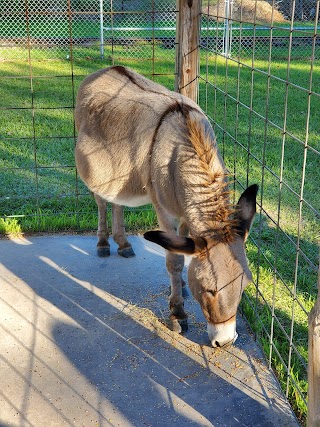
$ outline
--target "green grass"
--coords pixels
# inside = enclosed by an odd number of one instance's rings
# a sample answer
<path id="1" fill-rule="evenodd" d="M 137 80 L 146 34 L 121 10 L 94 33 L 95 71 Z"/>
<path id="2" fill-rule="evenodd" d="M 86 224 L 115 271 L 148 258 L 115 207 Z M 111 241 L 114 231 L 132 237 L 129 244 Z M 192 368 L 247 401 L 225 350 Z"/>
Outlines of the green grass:
<path id="1" fill-rule="evenodd" d="M 259 201 L 263 211 L 258 214 L 252 230 L 252 239 L 247 242 L 247 250 L 255 280 L 247 290 L 242 303 L 242 310 L 260 341 L 268 358 L 302 423 L 306 420 L 306 408 L 292 381 L 296 381 L 303 396 L 307 394 L 307 381 L 305 365 L 307 360 L 307 316 L 316 298 L 316 272 L 300 253 L 295 276 L 296 254 L 295 244 L 300 234 L 299 248 L 316 266 L 318 261 L 319 220 L 304 201 L 299 218 L 300 192 L 305 150 L 307 154 L 303 198 L 315 209 L 319 211 L 318 185 L 320 181 L 319 136 L 318 112 L 320 108 L 319 86 L 320 76 L 320 60 L 314 61 L 312 90 L 318 94 L 309 96 L 310 61 L 304 52 L 305 59 L 294 59 L 288 68 L 284 51 L 274 49 L 269 71 L 265 54 L 256 55 L 253 71 L 251 57 L 239 50 L 231 60 L 202 52 L 200 76 L 200 104 L 213 120 L 221 149 L 227 166 L 243 187 L 256 181 L 260 186 Z M 33 49 L 29 53 L 21 48 L 0 48 L 0 183 L 0 235 L 17 233 L 95 230 L 97 219 L 95 202 L 83 184 L 77 179 L 73 154 L 75 139 L 73 116 L 74 97 L 84 76 L 110 64 L 113 56 L 115 63 L 127 65 L 144 74 L 162 74 L 154 79 L 173 90 L 175 50 L 165 50 L 150 43 L 141 42 L 129 48 L 116 46 L 112 52 L 107 46 L 104 61 L 99 60 L 99 44 L 73 49 L 71 62 L 65 55 L 71 53 L 64 48 Z M 135 231 L 156 226 L 156 218 L 152 208 L 144 210 L 127 209 L 126 222 L 129 230 Z M 270 352 L 270 332 L 274 323 L 273 342 L 285 364 L 289 362 L 290 347 L 286 334 L 290 336 L 292 309 L 295 317 L 293 340 L 294 350 L 292 354 L 289 380 L 280 358 L 275 351 Z M 282 130 L 285 116 L 285 97 L 288 96 L 286 132 L 284 143 Z M 306 120 L 309 103 L 311 108 L 308 136 L 306 134 Z M 308 149 L 301 143 L 308 137 Z M 204 83 L 208 72 L 209 84 Z M 278 183 L 282 172 L 283 184 Z M 282 148 L 285 152 L 282 167 Z M 234 187 L 239 194 L 240 185 Z M 290 294 L 294 290 L 295 298 Z"/>
<path id="2" fill-rule="evenodd" d="M 303 397 L 307 399 L 307 349 L 308 329 L 307 314 L 315 303 L 317 292 L 317 270 L 319 251 L 320 228 L 319 219 L 313 209 L 320 211 L 320 199 L 315 196 L 320 178 L 320 144 L 317 117 L 320 106 L 319 88 L 320 74 L 320 61 L 314 61 L 312 95 L 308 94 L 311 61 L 292 61 L 288 72 L 287 61 L 273 60 L 269 71 L 267 62 L 258 58 L 254 62 L 254 71 L 250 59 L 241 58 L 241 64 L 232 59 L 212 58 L 207 67 L 201 66 L 201 75 L 204 81 L 208 71 L 210 84 L 200 83 L 200 104 L 214 120 L 216 131 L 227 166 L 234 173 L 237 180 L 245 187 L 247 180 L 251 183 L 256 182 L 260 185 L 259 201 L 262 205 L 262 213 L 257 217 L 251 233 L 252 240 L 247 243 L 247 251 L 254 277 L 254 284 L 248 288 L 242 302 L 242 309 L 265 351 L 301 423 L 305 424 L 306 404 L 294 385 L 295 381 Z M 292 314 L 294 318 L 292 354 L 290 347 L 291 324 Z M 310 108 L 309 130 L 306 135 L 306 126 L 309 104 Z M 302 181 L 304 185 L 303 197 L 305 202 L 299 202 Z M 280 354 L 273 349 L 270 353 L 271 330 L 274 346 Z M 310 264 L 296 248 L 298 242 L 300 250 L 310 259 Z M 303 182 L 303 160 L 306 153 L 307 159 Z M 290 355 L 290 376 L 288 377 L 284 366 L 289 364 Z M 286 115 L 286 135 L 282 134 Z M 301 218 L 298 212 L 302 203 Z M 308 146 L 303 145 L 308 140 Z"/>
<path id="3" fill-rule="evenodd" d="M 107 59 L 103 62 L 99 59 L 99 49 L 95 46 L 88 50 L 85 57 L 76 50 L 73 62 L 67 59 L 64 49 L 55 49 L 51 52 L 36 49 L 31 52 L 31 69 L 26 59 L 2 61 L 0 73 L 1 86 L 0 91 L 0 106 L 1 110 L 0 129 L 0 179 L 2 183 L 0 191 L 0 214 L 3 218 L 0 223 L 0 234 L 6 234 L 17 232 L 52 231 L 63 230 L 88 230 L 96 227 L 96 204 L 85 187 L 77 178 L 74 162 L 74 154 L 75 136 L 73 114 L 74 98 L 78 87 L 84 76 L 100 68 L 112 64 L 108 56 L 112 53 L 107 51 Z M 133 67 L 138 71 L 149 74 L 153 72 L 171 74 L 171 76 L 160 77 L 156 80 L 173 88 L 174 74 L 174 51 L 170 55 L 173 61 L 164 60 L 164 52 L 159 56 L 156 65 L 152 62 L 153 48 L 140 45 L 135 52 L 137 57 L 143 48 L 147 60 L 138 61 L 122 56 L 128 52 L 118 47 L 119 62 Z M 130 230 L 137 230 L 146 225 L 155 226 L 156 222 L 154 211 L 150 208 L 142 214 L 139 209 L 127 209 L 126 218 Z M 4 48 L 0 53 L 0 57 L 5 58 L 9 50 Z M 24 58 L 25 50 L 18 48 L 21 53 L 20 57 Z M 48 56 L 58 56 L 58 59 L 48 59 Z M 33 77 L 31 87 L 30 80 L 30 71 Z"/>

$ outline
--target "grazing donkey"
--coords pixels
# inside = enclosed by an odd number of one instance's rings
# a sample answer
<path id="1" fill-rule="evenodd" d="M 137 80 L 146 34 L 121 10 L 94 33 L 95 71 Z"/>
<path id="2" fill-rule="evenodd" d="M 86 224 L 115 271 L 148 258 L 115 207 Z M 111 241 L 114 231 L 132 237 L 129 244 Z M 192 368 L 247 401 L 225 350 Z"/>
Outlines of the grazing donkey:
<path id="1" fill-rule="evenodd" d="M 87 77 L 81 85 L 77 96 L 76 119 L 78 138 L 75 152 L 77 168 L 81 178 L 95 196 L 99 212 L 97 249 L 100 256 L 108 256 L 110 252 L 108 240 L 109 235 L 106 222 L 106 202 L 112 202 L 112 216 L 113 238 L 119 247 L 118 253 L 125 257 L 133 256 L 134 252 L 126 237 L 123 222 L 123 205 L 132 207 L 153 203 L 162 231 L 151 231 L 144 234 L 145 238 L 166 248 L 166 266 L 171 279 L 170 316 L 173 330 L 180 332 L 187 329 L 187 315 L 184 310 L 182 270 L 184 265 L 184 253 L 192 256 L 188 271 L 189 286 L 195 299 L 199 302 L 208 323 L 208 332 L 212 345 L 221 347 L 233 343 L 237 337 L 236 328 L 236 312 L 244 289 L 252 278 L 246 259 L 244 244 L 256 211 L 256 196 L 259 186 L 253 185 L 245 190 L 235 208 L 230 205 L 227 183 L 227 172 L 219 153 L 213 131 L 205 115 L 196 103 L 149 80 L 129 69 L 119 66 L 114 66 L 97 72 Z"/>

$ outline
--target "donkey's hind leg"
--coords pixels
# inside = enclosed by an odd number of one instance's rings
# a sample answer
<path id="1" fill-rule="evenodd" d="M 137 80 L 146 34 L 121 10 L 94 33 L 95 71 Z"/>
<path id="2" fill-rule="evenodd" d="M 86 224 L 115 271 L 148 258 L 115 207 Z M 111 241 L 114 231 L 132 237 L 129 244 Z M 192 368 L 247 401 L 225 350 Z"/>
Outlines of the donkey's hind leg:
<path id="1" fill-rule="evenodd" d="M 130 243 L 128 241 L 125 232 L 123 206 L 112 204 L 112 229 L 113 237 L 114 241 L 118 244 L 119 248 L 118 249 L 118 254 L 123 257 L 127 258 L 135 256 L 135 254 Z"/>
<path id="2" fill-rule="evenodd" d="M 108 227 L 107 222 L 107 201 L 103 199 L 98 195 L 94 194 L 95 199 L 98 207 L 98 229 L 97 234 L 98 238 L 97 249 L 97 255 L 100 257 L 106 257 L 110 256 L 110 246 L 108 241 L 109 235 Z"/>

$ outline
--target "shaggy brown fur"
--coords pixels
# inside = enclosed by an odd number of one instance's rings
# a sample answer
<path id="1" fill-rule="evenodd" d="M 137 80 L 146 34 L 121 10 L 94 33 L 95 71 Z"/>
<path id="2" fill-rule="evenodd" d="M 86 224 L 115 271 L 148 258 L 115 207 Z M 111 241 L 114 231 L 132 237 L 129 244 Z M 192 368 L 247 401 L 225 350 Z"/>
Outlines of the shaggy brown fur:
<path id="1" fill-rule="evenodd" d="M 189 135 L 189 140 L 199 159 L 199 163 L 198 176 L 203 178 L 198 184 L 201 189 L 202 193 L 208 196 L 201 200 L 203 207 L 203 219 L 206 223 L 206 233 L 202 236 L 214 236 L 226 242 L 232 241 L 236 234 L 236 228 L 237 222 L 234 217 L 235 210 L 234 206 L 230 202 L 230 198 L 231 192 L 228 187 L 228 173 L 222 169 L 217 169 L 215 164 L 218 154 L 216 140 L 212 141 L 211 135 L 208 135 L 200 124 L 188 115 L 186 122 Z"/>

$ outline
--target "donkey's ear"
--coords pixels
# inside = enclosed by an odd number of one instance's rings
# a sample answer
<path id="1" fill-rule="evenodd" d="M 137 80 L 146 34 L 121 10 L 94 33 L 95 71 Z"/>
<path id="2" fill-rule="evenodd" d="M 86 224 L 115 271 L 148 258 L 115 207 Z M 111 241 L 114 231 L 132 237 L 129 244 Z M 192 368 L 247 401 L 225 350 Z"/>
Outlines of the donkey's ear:
<path id="1" fill-rule="evenodd" d="M 191 238 L 172 235 L 168 233 L 160 231 L 151 231 L 144 233 L 144 238 L 157 244 L 161 246 L 167 250 L 175 253 L 187 255 L 197 255 L 199 252 L 203 251 L 206 246 L 206 242 L 204 239 L 200 238 L 193 239 Z"/>
<path id="2" fill-rule="evenodd" d="M 236 217 L 238 221 L 238 231 L 240 235 L 244 237 L 244 240 L 246 240 L 250 230 L 250 228 L 256 212 L 256 199 L 257 193 L 259 188 L 257 184 L 253 184 L 246 189 L 242 194 L 237 204 L 236 211 Z"/>

